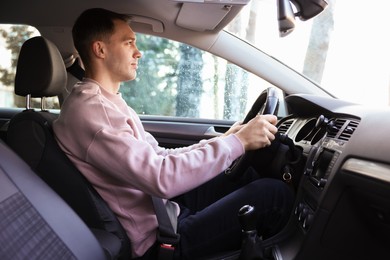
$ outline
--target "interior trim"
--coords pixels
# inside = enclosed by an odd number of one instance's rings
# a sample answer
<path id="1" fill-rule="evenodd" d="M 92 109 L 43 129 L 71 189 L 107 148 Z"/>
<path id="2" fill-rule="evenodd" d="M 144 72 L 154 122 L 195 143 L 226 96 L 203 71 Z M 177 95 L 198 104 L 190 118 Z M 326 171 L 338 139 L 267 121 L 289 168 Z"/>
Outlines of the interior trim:
<path id="1" fill-rule="evenodd" d="M 360 159 L 352 158 L 350 158 L 343 164 L 342 169 L 343 170 L 360 175 L 367 177 L 373 178 L 379 180 L 389 183 L 390 183 L 390 165 L 387 164 L 374 162 Z"/>

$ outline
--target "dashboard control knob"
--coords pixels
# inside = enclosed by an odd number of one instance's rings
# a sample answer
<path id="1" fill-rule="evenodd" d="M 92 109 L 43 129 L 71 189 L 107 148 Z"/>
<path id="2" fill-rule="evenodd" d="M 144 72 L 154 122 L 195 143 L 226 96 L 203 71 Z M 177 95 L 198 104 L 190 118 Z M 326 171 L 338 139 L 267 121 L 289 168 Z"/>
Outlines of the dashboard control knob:
<path id="1" fill-rule="evenodd" d="M 298 216 L 302 211 L 304 207 L 304 205 L 301 201 L 296 207 L 294 213 L 294 214 Z"/>
<path id="2" fill-rule="evenodd" d="M 304 220 L 302 225 L 305 230 L 308 230 L 312 224 L 314 217 L 315 216 L 311 213 L 309 213 Z"/>
<path id="3" fill-rule="evenodd" d="M 306 207 L 305 206 L 300 214 L 299 213 L 298 220 L 302 222 L 303 222 L 309 213 L 309 209 Z"/>
<path id="4" fill-rule="evenodd" d="M 327 181 L 327 179 L 322 178 L 318 181 L 317 186 L 322 188 L 326 185 Z"/>

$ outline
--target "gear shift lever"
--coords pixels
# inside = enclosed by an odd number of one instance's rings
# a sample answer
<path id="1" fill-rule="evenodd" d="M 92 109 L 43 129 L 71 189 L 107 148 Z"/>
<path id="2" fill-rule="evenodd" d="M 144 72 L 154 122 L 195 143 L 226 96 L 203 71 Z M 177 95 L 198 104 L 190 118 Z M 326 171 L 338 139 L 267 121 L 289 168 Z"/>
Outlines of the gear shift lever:
<path id="1" fill-rule="evenodd" d="M 257 218 L 254 206 L 248 205 L 244 205 L 246 206 L 241 207 L 238 213 L 239 222 L 242 228 L 243 235 L 243 239 L 242 246 L 239 258 L 241 260 L 259 259 L 263 259 L 263 250 L 260 237 L 257 234 L 256 226 Z"/>
<path id="2" fill-rule="evenodd" d="M 253 233 L 253 232 L 257 233 L 256 228 L 256 220 L 255 209 L 253 206 L 249 205 L 244 205 L 246 206 L 241 207 L 238 214 L 240 224 L 244 233 Z"/>

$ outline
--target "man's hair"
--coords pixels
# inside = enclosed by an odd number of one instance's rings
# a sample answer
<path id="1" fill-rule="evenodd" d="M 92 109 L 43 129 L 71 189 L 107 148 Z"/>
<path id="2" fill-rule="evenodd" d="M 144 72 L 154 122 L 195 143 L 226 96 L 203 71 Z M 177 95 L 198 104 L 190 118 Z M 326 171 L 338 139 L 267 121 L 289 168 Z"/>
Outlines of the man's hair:
<path id="1" fill-rule="evenodd" d="M 80 56 L 85 66 L 89 66 L 90 62 L 90 52 L 91 44 L 95 41 L 101 40 L 99 41 L 107 40 L 113 34 L 114 30 L 114 20 L 121 20 L 126 22 L 130 22 L 131 17 L 125 14 L 121 14 L 110 11 L 105 9 L 99 8 L 92 8 L 84 11 L 77 19 L 73 27 L 72 32 L 73 39 L 74 45 Z"/>

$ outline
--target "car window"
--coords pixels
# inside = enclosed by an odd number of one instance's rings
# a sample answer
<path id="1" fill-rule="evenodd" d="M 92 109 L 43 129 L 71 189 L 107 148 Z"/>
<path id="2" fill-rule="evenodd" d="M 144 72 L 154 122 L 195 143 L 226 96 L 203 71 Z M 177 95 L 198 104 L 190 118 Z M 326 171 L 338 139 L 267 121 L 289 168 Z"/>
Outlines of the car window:
<path id="1" fill-rule="evenodd" d="M 211 54 L 185 44 L 153 36 L 137 34 L 137 45 L 142 54 L 137 71 L 137 76 L 135 80 L 123 83 L 120 90 L 127 103 L 140 115 L 156 115 L 198 118 L 236 120 L 242 119 L 262 90 L 271 87 L 269 83 L 229 62 Z"/>
<path id="2" fill-rule="evenodd" d="M 388 30 L 388 11 L 390 7 L 390 0 L 374 0 L 369 2 L 361 0 L 327 0 L 329 4 L 325 10 L 317 16 L 306 21 L 302 21 L 296 16 L 295 21 L 295 27 L 292 32 L 284 37 L 280 37 L 277 16 L 278 12 L 275 0 L 252 0 L 225 29 L 250 42 L 263 51 L 283 62 L 290 67 L 303 74 L 337 97 L 354 102 L 369 105 L 377 105 L 390 106 L 390 84 L 390 38 L 387 34 Z"/>
<path id="3" fill-rule="evenodd" d="M 21 97 L 14 94 L 14 82 L 18 58 L 21 47 L 25 41 L 32 37 L 40 35 L 37 29 L 31 26 L 25 25 L 0 24 L 0 107 L 7 107 L 12 108 L 17 107 L 24 108 L 26 105 L 25 97 Z M 48 109 L 55 108 L 59 108 L 59 102 L 57 96 L 52 98 L 46 98 L 45 102 Z M 32 98 L 30 106 L 33 107 L 40 107 L 41 105 L 40 99 Z"/>

